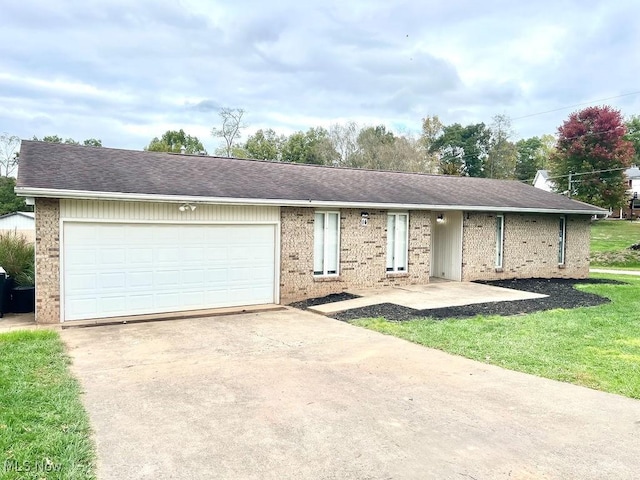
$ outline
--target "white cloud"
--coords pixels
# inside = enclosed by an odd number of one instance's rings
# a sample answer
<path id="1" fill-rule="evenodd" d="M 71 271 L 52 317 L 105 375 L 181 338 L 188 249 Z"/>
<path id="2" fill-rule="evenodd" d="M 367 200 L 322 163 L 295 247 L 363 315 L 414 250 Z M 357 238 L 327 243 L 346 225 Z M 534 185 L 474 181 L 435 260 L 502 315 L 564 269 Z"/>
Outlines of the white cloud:
<path id="1" fill-rule="evenodd" d="M 282 133 L 353 119 L 360 124 L 419 127 L 422 116 L 436 114 L 446 122 L 489 122 L 497 112 L 516 117 L 637 90 L 637 76 L 639 33 L 634 21 L 640 13 L 638 1 L 563 0 L 522 3 L 504 0 L 443 2 L 435 0 L 394 2 L 362 0 L 329 2 L 316 0 L 301 2 L 291 0 L 218 2 L 186 0 L 177 3 L 95 1 L 90 8 L 69 0 L 50 3 L 28 0 L 3 6 L 0 28 L 0 129 L 26 138 L 51 134 L 78 138 L 97 137 L 111 147 L 140 148 L 169 128 L 182 128 L 201 137 L 210 150 L 216 145 L 208 133 L 217 120 L 218 106 L 243 107 L 252 129 L 270 127 Z M 553 132 L 571 110 L 520 119 L 513 124 L 522 136 Z M 639 113 L 640 95 L 608 101 L 628 114 Z"/>

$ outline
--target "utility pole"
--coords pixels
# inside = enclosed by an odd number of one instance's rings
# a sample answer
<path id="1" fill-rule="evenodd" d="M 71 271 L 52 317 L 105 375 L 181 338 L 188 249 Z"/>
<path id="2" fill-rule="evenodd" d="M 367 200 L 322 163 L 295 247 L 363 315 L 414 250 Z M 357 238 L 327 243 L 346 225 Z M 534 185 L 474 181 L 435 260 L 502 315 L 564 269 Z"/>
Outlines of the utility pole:
<path id="1" fill-rule="evenodd" d="M 572 173 L 569 173 L 568 176 L 568 197 L 571 198 L 572 196 Z"/>

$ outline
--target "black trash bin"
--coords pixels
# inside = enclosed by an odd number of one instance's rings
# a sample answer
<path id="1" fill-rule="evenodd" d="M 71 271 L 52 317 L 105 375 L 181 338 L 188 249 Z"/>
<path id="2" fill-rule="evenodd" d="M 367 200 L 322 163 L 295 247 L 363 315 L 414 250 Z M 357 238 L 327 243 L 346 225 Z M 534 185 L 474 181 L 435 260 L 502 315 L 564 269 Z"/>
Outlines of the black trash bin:
<path id="1" fill-rule="evenodd" d="M 35 303 L 35 288 L 30 286 L 16 286 L 12 288 L 11 297 L 11 308 L 13 313 L 29 313 L 34 311 Z"/>
<path id="2" fill-rule="evenodd" d="M 9 307 L 11 296 L 11 289 L 12 285 L 8 285 L 8 280 L 6 272 L 1 266 L 0 269 L 0 318 L 2 318 L 5 313 L 9 312 Z"/>

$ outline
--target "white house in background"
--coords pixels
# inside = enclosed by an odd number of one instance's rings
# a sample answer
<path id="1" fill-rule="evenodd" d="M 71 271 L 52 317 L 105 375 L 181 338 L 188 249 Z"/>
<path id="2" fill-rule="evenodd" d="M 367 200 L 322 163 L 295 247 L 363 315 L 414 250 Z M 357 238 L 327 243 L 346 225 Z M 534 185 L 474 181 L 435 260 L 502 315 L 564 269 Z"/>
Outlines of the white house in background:
<path id="1" fill-rule="evenodd" d="M 553 182 L 549 178 L 549 170 L 538 170 L 534 178 L 533 185 L 534 187 L 550 192 L 553 190 Z"/>
<path id="2" fill-rule="evenodd" d="M 624 173 L 628 183 L 628 191 L 631 195 L 636 194 L 640 198 L 640 168 L 634 166 L 624 171 Z M 550 180 L 550 175 L 548 170 L 538 170 L 533 181 L 533 187 L 548 191 L 553 191 L 553 180 Z"/>
<path id="3" fill-rule="evenodd" d="M 16 233 L 24 235 L 30 242 L 35 240 L 35 212 L 14 212 L 0 216 L 0 233 L 3 233 L 11 231 L 15 231 Z"/>
<path id="4" fill-rule="evenodd" d="M 632 195 L 635 194 L 640 198 L 640 168 L 635 166 L 626 170 L 625 173 L 629 183 L 628 184 L 629 190 Z"/>

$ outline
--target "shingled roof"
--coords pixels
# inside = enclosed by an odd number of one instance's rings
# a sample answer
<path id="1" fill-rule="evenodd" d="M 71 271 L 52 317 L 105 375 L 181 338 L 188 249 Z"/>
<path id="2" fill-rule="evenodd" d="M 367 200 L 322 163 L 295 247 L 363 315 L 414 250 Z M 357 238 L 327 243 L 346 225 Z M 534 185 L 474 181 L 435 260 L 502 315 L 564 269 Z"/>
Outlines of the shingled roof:
<path id="1" fill-rule="evenodd" d="M 35 197 L 120 199 L 158 201 L 190 201 L 286 205 L 306 205 L 441 209 L 454 208 L 466 210 L 552 212 L 591 214 L 604 214 L 605 210 L 515 181 L 341 168 L 250 160 L 89 147 L 30 141 L 22 141 L 19 170 L 16 191 L 19 195 Z"/>

